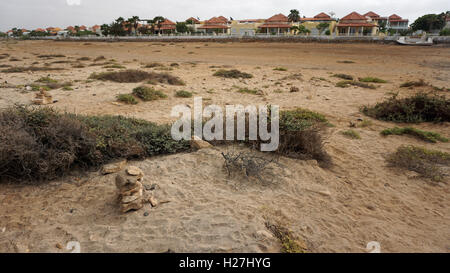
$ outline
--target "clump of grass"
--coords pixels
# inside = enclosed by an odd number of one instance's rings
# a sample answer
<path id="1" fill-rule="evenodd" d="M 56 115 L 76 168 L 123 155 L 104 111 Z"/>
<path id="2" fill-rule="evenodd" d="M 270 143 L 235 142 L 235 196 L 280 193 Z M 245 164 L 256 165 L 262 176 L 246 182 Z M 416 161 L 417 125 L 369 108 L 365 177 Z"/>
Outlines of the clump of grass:
<path id="1" fill-rule="evenodd" d="M 16 106 L 0 112 L 0 180 L 15 181 L 31 180 L 36 181 L 50 180 L 66 175 L 76 167 L 86 168 L 92 166 L 98 166 L 118 158 L 137 159 L 162 154 L 174 153 L 189 150 L 190 146 L 189 141 L 176 141 L 171 138 L 171 125 L 159 125 L 143 120 L 118 116 L 90 116 L 61 113 L 54 109 L 47 107 L 35 107 Z"/>
<path id="2" fill-rule="evenodd" d="M 87 57 L 81 57 L 76 60 L 78 61 L 88 61 L 92 59 L 88 57 Z"/>
<path id="3" fill-rule="evenodd" d="M 388 163 L 392 166 L 403 168 L 408 170 L 417 172 L 423 176 L 431 179 L 435 181 L 439 181 L 443 180 L 445 176 L 449 176 L 445 172 L 445 166 L 450 166 L 450 155 L 449 153 L 433 150 L 428 150 L 424 148 L 415 146 L 400 146 L 396 152 L 390 155 L 387 159 Z"/>
<path id="4" fill-rule="evenodd" d="M 374 124 L 373 123 L 371 120 L 369 120 L 365 119 L 361 121 L 358 125 L 358 127 L 362 128 L 369 127 Z"/>
<path id="5" fill-rule="evenodd" d="M 152 68 L 159 67 L 163 67 L 165 66 L 161 63 L 155 62 L 151 63 L 149 63 L 144 65 L 143 67 L 146 68 Z"/>
<path id="6" fill-rule="evenodd" d="M 365 106 L 361 107 L 361 111 L 368 116 L 381 120 L 387 121 L 411 123 L 428 122 L 441 122 L 450 121 L 450 99 L 447 99 L 445 96 L 431 95 L 424 93 L 418 93 L 410 97 L 399 99 L 397 98 L 397 94 L 395 94 L 386 101 L 378 103 L 373 106 Z"/>
<path id="7" fill-rule="evenodd" d="M 256 95 L 261 94 L 261 91 L 256 89 L 251 89 L 247 87 L 235 87 L 237 88 L 237 92 L 241 93 L 248 94 Z"/>
<path id="8" fill-rule="evenodd" d="M 62 90 L 63 89 L 65 91 L 73 91 L 74 89 L 72 87 L 68 86 L 63 86 Z"/>
<path id="9" fill-rule="evenodd" d="M 104 56 L 99 56 L 93 60 L 95 61 L 93 62 L 97 62 L 102 60 L 106 60 L 106 57 Z"/>
<path id="10" fill-rule="evenodd" d="M 342 61 L 337 61 L 338 63 L 342 63 L 349 64 L 356 63 L 354 61 L 344 60 Z"/>
<path id="11" fill-rule="evenodd" d="M 103 68 L 108 68 L 121 69 L 125 69 L 126 67 L 122 65 L 116 64 L 111 64 L 109 65 L 103 66 Z"/>
<path id="12" fill-rule="evenodd" d="M 131 94 L 120 94 L 116 96 L 118 102 L 119 101 L 128 104 L 138 104 L 138 102 L 135 97 Z"/>
<path id="13" fill-rule="evenodd" d="M 177 91 L 175 95 L 176 97 L 185 98 L 189 98 L 193 96 L 194 95 L 190 92 L 182 90 L 178 91 Z"/>
<path id="14" fill-rule="evenodd" d="M 302 74 L 300 73 L 295 73 L 288 76 L 284 76 L 286 77 L 281 78 L 281 80 L 302 80 Z"/>
<path id="15" fill-rule="evenodd" d="M 342 79 L 352 81 L 354 79 L 353 76 L 346 74 L 334 74 L 333 77 L 341 78 Z"/>
<path id="16" fill-rule="evenodd" d="M 359 133 L 353 130 L 345 130 L 347 131 L 342 131 L 342 133 L 343 135 L 352 139 L 361 139 L 361 137 Z"/>
<path id="17" fill-rule="evenodd" d="M 365 77 L 363 78 L 359 78 L 360 83 L 361 82 L 378 83 L 387 83 L 387 81 L 379 78 L 373 77 Z"/>
<path id="18" fill-rule="evenodd" d="M 381 132 L 382 136 L 395 135 L 403 135 L 405 134 L 410 135 L 427 142 L 435 143 L 439 141 L 444 142 L 448 142 L 448 139 L 442 136 L 438 133 L 420 130 L 412 127 L 403 127 L 405 128 L 393 127 L 395 128 L 386 129 Z"/>
<path id="19" fill-rule="evenodd" d="M 13 57 L 8 60 L 11 62 L 15 62 L 20 61 L 20 59 Z"/>
<path id="20" fill-rule="evenodd" d="M 217 71 L 212 75 L 219 77 L 228 78 L 251 78 L 254 76 L 248 73 L 242 72 L 236 69 L 228 70 L 221 69 Z"/>
<path id="21" fill-rule="evenodd" d="M 85 68 L 85 65 L 84 65 L 80 63 L 76 64 L 74 64 L 73 63 L 72 68 Z"/>
<path id="22" fill-rule="evenodd" d="M 171 63 L 170 66 L 173 67 L 179 67 L 179 64 L 177 63 Z"/>
<path id="23" fill-rule="evenodd" d="M 48 77 L 42 77 L 37 80 L 36 81 L 36 82 L 45 83 L 57 83 L 58 81 L 47 76 Z"/>
<path id="24" fill-rule="evenodd" d="M 276 71 L 286 71 L 289 69 L 282 67 L 277 67 L 272 70 Z"/>
<path id="25" fill-rule="evenodd" d="M 427 86 L 428 84 L 422 79 L 421 79 L 417 81 L 408 81 L 404 83 L 403 83 L 399 86 L 403 88 L 410 87 L 416 87 Z"/>
<path id="26" fill-rule="evenodd" d="M 52 71 L 65 70 L 62 68 L 42 67 L 39 67 L 32 66 L 28 67 L 12 67 L 1 71 L 1 72 L 6 73 L 21 73 L 31 71 L 35 72 L 40 71 Z"/>
<path id="27" fill-rule="evenodd" d="M 46 55 L 40 55 L 36 57 L 41 58 L 48 58 L 46 59 L 55 58 L 62 58 L 67 56 L 60 54 L 48 54 Z"/>
<path id="28" fill-rule="evenodd" d="M 184 82 L 179 78 L 166 73 L 149 72 L 137 70 L 124 70 L 126 71 L 112 72 L 106 72 L 97 74 L 95 73 L 90 76 L 90 79 L 93 79 L 106 81 L 106 80 L 115 82 L 126 83 L 130 83 L 141 82 L 145 80 L 168 84 L 173 85 L 184 85 Z"/>
<path id="29" fill-rule="evenodd" d="M 305 243 L 298 237 L 293 234 L 289 229 L 277 223 L 272 223 L 268 221 L 265 224 L 267 229 L 280 241 L 283 254 L 284 253 L 307 253 L 307 247 Z"/>
<path id="30" fill-rule="evenodd" d="M 167 98 L 167 94 L 166 96 L 162 91 L 153 89 L 154 88 L 144 86 L 140 86 L 133 89 L 133 94 L 144 101 L 150 101 L 157 100 L 161 98 Z"/>
<path id="31" fill-rule="evenodd" d="M 360 87 L 370 89 L 376 89 L 376 87 L 374 85 L 368 84 L 362 82 L 352 81 L 345 80 L 343 81 L 338 81 L 340 82 L 336 83 L 336 87 L 345 88 L 349 87 L 351 85 Z"/>

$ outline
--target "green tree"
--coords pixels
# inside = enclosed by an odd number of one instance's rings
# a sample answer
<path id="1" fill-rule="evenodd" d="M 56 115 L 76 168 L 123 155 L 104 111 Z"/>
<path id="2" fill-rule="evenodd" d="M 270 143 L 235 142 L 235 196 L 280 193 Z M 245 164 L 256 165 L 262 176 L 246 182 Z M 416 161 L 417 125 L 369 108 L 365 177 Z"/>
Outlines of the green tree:
<path id="1" fill-rule="evenodd" d="M 386 21 L 381 21 L 378 26 L 379 30 L 379 32 L 384 33 L 388 32 L 387 31 Z"/>
<path id="2" fill-rule="evenodd" d="M 319 34 L 322 34 L 325 30 L 329 28 L 330 24 L 325 22 L 320 23 L 318 26 L 317 24 L 317 29 L 319 30 Z"/>
<path id="3" fill-rule="evenodd" d="M 300 20 L 300 14 L 298 10 L 296 9 L 292 9 L 291 11 L 290 9 L 290 14 L 288 16 L 288 20 L 291 22 L 299 22 Z"/>
<path id="4" fill-rule="evenodd" d="M 101 29 L 102 35 L 107 36 L 110 34 L 111 34 L 110 31 L 110 26 L 107 24 L 103 24 L 101 27 Z"/>
<path id="5" fill-rule="evenodd" d="M 128 19 L 125 23 L 128 29 L 128 34 L 130 35 L 134 29 L 135 34 L 137 33 L 137 29 L 140 21 L 139 16 L 134 16 L 130 18 L 128 18 Z"/>
<path id="6" fill-rule="evenodd" d="M 152 21 L 152 29 L 155 34 L 156 30 L 157 27 L 158 31 L 159 33 L 159 28 L 161 27 L 161 23 L 165 21 L 165 18 L 161 16 L 156 16 Z"/>
<path id="7" fill-rule="evenodd" d="M 415 22 L 411 25 L 411 29 L 414 31 L 421 30 L 426 31 L 430 31 L 438 29 L 442 29 L 445 25 L 445 14 L 443 13 L 438 15 L 436 14 L 429 14 L 422 16 L 415 20 Z"/>
<path id="8" fill-rule="evenodd" d="M 187 33 L 189 30 L 187 24 L 184 22 L 177 22 L 176 25 L 176 31 L 179 33 Z"/>

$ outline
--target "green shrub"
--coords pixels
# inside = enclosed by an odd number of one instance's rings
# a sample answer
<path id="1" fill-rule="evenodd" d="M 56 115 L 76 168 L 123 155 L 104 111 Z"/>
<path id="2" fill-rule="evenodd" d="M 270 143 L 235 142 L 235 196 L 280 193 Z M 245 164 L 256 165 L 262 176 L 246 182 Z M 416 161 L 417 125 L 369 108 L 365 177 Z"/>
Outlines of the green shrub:
<path id="1" fill-rule="evenodd" d="M 157 100 L 161 98 L 167 98 L 167 94 L 166 96 L 162 91 L 153 89 L 154 88 L 144 86 L 140 86 L 133 89 L 133 94 L 144 101 L 150 101 Z"/>
<path id="2" fill-rule="evenodd" d="M 343 135 L 348 137 L 352 139 L 361 139 L 361 137 L 359 133 L 353 130 L 347 130 L 342 132 Z"/>
<path id="3" fill-rule="evenodd" d="M 398 127 L 393 127 L 395 128 L 386 129 L 381 132 L 382 136 L 395 135 L 402 135 L 407 134 L 428 142 L 435 143 L 438 141 L 444 142 L 448 142 L 447 138 L 443 137 L 439 134 L 434 132 L 430 132 L 421 130 L 411 127 L 400 128 Z"/>
<path id="4" fill-rule="evenodd" d="M 444 178 L 445 174 L 444 168 L 450 166 L 450 154 L 444 152 L 433 150 L 428 150 L 424 148 L 420 147 L 412 146 L 400 146 L 396 152 L 390 155 L 387 159 L 388 163 L 392 166 L 398 167 L 414 171 L 421 174 L 425 177 L 430 178 L 435 181 L 440 181 Z"/>
<path id="5" fill-rule="evenodd" d="M 179 78 L 166 73 L 149 72 L 137 70 L 125 70 L 123 71 L 111 72 L 107 72 L 96 74 L 97 73 L 91 74 L 90 79 L 93 79 L 105 81 L 110 81 L 124 83 L 132 83 L 141 82 L 145 80 L 168 84 L 173 85 L 184 85 L 184 82 Z"/>
<path id="6" fill-rule="evenodd" d="M 410 123 L 427 122 L 439 122 L 450 121 L 450 100 L 444 96 L 430 95 L 423 93 L 418 93 L 413 96 L 401 99 L 397 99 L 397 95 L 394 95 L 386 101 L 378 103 L 374 106 L 362 106 L 361 111 L 368 116 L 385 121 L 402 122 Z"/>
<path id="7" fill-rule="evenodd" d="M 282 67 L 277 67 L 272 70 L 276 71 L 286 71 L 289 69 Z"/>
<path id="8" fill-rule="evenodd" d="M 89 116 L 60 113 L 51 108 L 45 107 L 34 108 L 17 106 L 0 112 L 0 179 L 31 180 L 51 180 L 66 174 L 75 167 L 84 167 L 97 166 L 118 158 L 142 158 L 155 155 L 173 153 L 189 150 L 190 146 L 189 141 L 176 141 L 172 139 L 170 125 L 158 125 L 147 121 L 119 116 Z"/>
<path id="9" fill-rule="evenodd" d="M 175 95 L 176 97 L 185 98 L 189 98 L 193 96 L 193 94 L 192 93 L 187 91 L 181 90 L 182 91 L 177 91 Z"/>
<path id="10" fill-rule="evenodd" d="M 120 94 L 118 95 L 117 96 L 117 100 L 124 103 L 129 104 L 138 104 L 138 102 L 135 97 L 131 94 Z"/>
<path id="11" fill-rule="evenodd" d="M 348 80 L 352 81 L 353 80 L 353 76 L 345 74 L 334 74 L 333 77 L 342 78 L 340 79 Z"/>
<path id="12" fill-rule="evenodd" d="M 240 71 L 235 69 L 231 70 L 226 70 L 220 69 L 222 70 L 219 70 L 213 74 L 214 76 L 228 78 L 251 78 L 254 76 L 250 74 L 243 72 Z"/>
<path id="13" fill-rule="evenodd" d="M 450 36 L 450 30 L 449 28 L 445 28 L 441 30 L 439 34 L 441 36 Z"/>
<path id="14" fill-rule="evenodd" d="M 400 85 L 400 87 L 404 88 L 409 87 L 418 87 L 425 86 L 428 84 L 422 79 L 421 79 L 417 81 L 408 81 Z"/>
<path id="15" fill-rule="evenodd" d="M 237 91 L 240 93 L 242 93 L 256 95 L 261 93 L 261 91 L 256 89 L 250 89 L 247 87 L 237 87 L 238 89 Z"/>
<path id="16" fill-rule="evenodd" d="M 362 82 L 379 83 L 387 83 L 387 81 L 379 78 L 373 77 L 365 77 L 363 78 L 359 78 L 359 81 Z"/>

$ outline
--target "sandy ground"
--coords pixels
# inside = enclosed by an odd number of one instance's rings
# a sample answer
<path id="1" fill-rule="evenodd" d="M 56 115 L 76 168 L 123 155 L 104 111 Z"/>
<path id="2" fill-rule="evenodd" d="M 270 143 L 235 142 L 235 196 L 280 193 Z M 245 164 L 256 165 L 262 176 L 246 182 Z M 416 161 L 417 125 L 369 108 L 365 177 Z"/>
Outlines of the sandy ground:
<path id="1" fill-rule="evenodd" d="M 266 219 L 282 219 L 289 228 L 306 242 L 310 252 L 365 252 L 369 241 L 380 241 L 382 252 L 450 252 L 450 206 L 448 181 L 437 184 L 386 165 L 385 156 L 404 143 L 450 152 L 449 143 L 428 144 L 406 136 L 381 137 L 378 132 L 395 124 L 373 120 L 371 126 L 357 129 L 363 139 L 351 141 L 340 133 L 349 128 L 349 122 L 364 117 L 358 110 L 361 105 L 374 103 L 388 97 L 390 92 L 399 92 L 400 96 L 410 95 L 418 90 L 397 88 L 402 82 L 421 78 L 438 87 L 450 87 L 450 47 L 409 47 L 365 44 L 189 43 L 166 44 L 156 43 L 92 43 L 23 41 L 0 43 L 0 53 L 8 53 L 20 61 L 0 60 L 0 65 L 27 66 L 36 61 L 42 65 L 59 59 L 44 60 L 37 58 L 37 54 L 64 54 L 69 62 L 86 56 L 92 59 L 102 55 L 129 68 L 141 68 L 141 63 L 160 62 L 166 65 L 177 62 L 180 66 L 168 72 L 183 79 L 187 86 L 157 85 L 168 95 L 168 99 L 141 103 L 131 106 L 114 103 L 116 94 L 127 93 L 140 84 L 122 84 L 87 80 L 91 73 L 105 71 L 101 66 L 88 66 L 93 61 L 84 61 L 86 68 L 73 69 L 70 64 L 51 64 L 67 70 L 31 73 L 0 73 L 0 82 L 16 85 L 27 85 L 44 76 L 74 83 L 73 91 L 54 90 L 49 92 L 59 101 L 52 106 L 65 111 L 87 114 L 119 114 L 161 123 L 171 122 L 170 109 L 177 104 L 193 105 L 193 100 L 173 97 L 177 90 L 192 91 L 209 104 L 277 104 L 283 109 L 302 107 L 321 112 L 336 126 L 327 131 L 326 148 L 336 165 L 331 169 L 321 169 L 316 162 L 281 158 L 280 163 L 266 170 L 276 179 L 269 186 L 237 177 L 229 177 L 223 167 L 222 151 L 241 147 L 221 147 L 190 153 L 151 158 L 143 161 L 128 163 L 141 167 L 146 174 L 145 185 L 157 184 L 156 197 L 161 201 L 171 201 L 154 208 L 147 207 L 137 212 L 120 215 L 115 194 L 114 175 L 102 176 L 97 172 L 72 176 L 40 185 L 0 184 L 0 252 L 67 252 L 65 246 L 68 241 L 80 241 L 82 252 L 163 252 L 169 249 L 179 252 L 276 252 L 280 250 L 278 243 L 265 228 Z M 334 86 L 338 79 L 330 76 L 335 73 L 345 73 L 358 77 L 371 76 L 389 80 L 387 84 L 378 84 L 375 90 L 354 87 L 342 89 Z M 29 104 L 35 93 L 19 88 L 0 88 L 0 109 L 17 103 Z M 255 78 L 243 80 L 223 79 L 211 76 L 221 65 L 253 74 Z M 450 126 L 446 124 L 414 124 L 417 128 L 438 132 L 450 138 Z M 236 93 L 237 86 L 261 89 L 265 94 L 261 96 Z M 299 72 L 302 78 L 293 80 L 282 78 Z M 297 86 L 301 92 L 289 93 L 291 86 Z M 288 71 L 274 71 L 274 67 L 285 67 Z"/>

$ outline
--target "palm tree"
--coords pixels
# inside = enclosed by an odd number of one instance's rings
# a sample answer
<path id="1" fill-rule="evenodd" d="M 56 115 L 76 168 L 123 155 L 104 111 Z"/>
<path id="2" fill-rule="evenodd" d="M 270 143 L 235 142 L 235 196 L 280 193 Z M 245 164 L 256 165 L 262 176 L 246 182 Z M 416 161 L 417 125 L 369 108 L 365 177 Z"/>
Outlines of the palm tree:
<path id="1" fill-rule="evenodd" d="M 299 22 L 300 20 L 300 14 L 298 10 L 296 9 L 292 9 L 291 11 L 290 9 L 290 14 L 288 16 L 288 20 L 291 22 Z"/>
<path id="2" fill-rule="evenodd" d="M 152 24 L 153 22 L 152 27 L 154 33 L 155 31 L 155 26 L 158 27 L 158 32 L 160 27 L 161 27 L 161 23 L 166 20 L 165 19 L 165 18 L 161 16 L 157 16 L 151 21 L 153 21 Z"/>
<path id="3" fill-rule="evenodd" d="M 134 16 L 130 18 L 129 17 L 126 23 L 126 24 L 128 28 L 128 33 L 131 34 L 131 33 L 134 29 L 135 34 L 137 34 L 137 29 L 140 21 L 139 16 Z"/>

